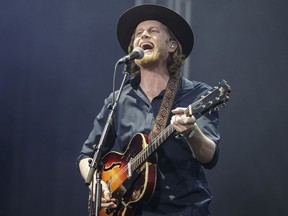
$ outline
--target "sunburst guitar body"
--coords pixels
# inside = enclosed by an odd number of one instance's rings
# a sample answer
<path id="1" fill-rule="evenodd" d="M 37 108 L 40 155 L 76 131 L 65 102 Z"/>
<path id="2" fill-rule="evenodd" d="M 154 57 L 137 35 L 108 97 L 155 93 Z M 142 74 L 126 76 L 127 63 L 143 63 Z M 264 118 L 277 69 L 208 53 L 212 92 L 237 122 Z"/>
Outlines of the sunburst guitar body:
<path id="1" fill-rule="evenodd" d="M 116 198 L 118 207 L 115 209 L 100 209 L 100 216 L 111 215 L 115 216 L 122 215 L 133 215 L 136 207 L 136 203 L 140 201 L 148 201 L 154 193 L 157 175 L 156 158 L 155 154 L 151 155 L 146 161 L 148 155 L 143 155 L 143 160 L 139 159 L 139 155 L 147 146 L 148 137 L 140 133 L 136 133 L 133 137 L 123 154 L 113 151 L 110 152 L 103 157 L 102 180 L 106 182 L 110 191 L 112 193 L 112 197 Z"/>

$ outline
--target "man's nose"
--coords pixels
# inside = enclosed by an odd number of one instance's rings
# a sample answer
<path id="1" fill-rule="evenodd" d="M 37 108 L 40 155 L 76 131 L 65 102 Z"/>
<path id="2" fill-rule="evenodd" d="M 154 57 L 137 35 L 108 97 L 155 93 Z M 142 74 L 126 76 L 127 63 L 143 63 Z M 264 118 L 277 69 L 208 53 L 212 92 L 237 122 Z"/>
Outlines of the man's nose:
<path id="1" fill-rule="evenodd" d="M 144 30 L 141 36 L 143 38 L 147 38 L 151 37 L 148 31 L 146 30 Z"/>

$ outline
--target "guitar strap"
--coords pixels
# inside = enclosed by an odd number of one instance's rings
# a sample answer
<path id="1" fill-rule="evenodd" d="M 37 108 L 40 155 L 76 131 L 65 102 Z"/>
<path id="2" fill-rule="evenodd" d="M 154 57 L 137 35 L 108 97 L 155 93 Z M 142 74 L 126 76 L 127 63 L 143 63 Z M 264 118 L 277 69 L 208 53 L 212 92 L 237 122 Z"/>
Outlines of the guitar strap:
<path id="1" fill-rule="evenodd" d="M 178 78 L 170 78 L 167 85 L 167 86 L 158 114 L 155 120 L 153 128 L 149 136 L 149 140 L 151 140 L 153 139 L 166 127 L 169 115 L 171 111 L 173 103 L 174 100 L 177 92 L 180 81 L 180 79 Z"/>

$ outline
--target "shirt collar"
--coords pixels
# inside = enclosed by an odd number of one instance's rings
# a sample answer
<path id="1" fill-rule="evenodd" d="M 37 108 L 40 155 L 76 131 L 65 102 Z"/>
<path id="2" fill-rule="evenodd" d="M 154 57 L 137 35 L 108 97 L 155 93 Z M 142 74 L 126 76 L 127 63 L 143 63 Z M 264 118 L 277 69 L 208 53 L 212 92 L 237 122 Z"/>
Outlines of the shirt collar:
<path id="1" fill-rule="evenodd" d="M 136 75 L 136 76 L 131 78 L 130 80 L 130 84 L 133 89 L 136 90 L 138 89 L 140 84 L 141 78 L 141 76 L 140 75 Z"/>

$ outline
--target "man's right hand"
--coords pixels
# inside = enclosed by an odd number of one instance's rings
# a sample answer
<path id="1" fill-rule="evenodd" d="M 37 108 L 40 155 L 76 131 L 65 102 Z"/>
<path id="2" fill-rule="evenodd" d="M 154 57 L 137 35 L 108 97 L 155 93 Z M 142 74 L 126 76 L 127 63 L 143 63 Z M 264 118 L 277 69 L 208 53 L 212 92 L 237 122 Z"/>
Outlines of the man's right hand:
<path id="1" fill-rule="evenodd" d="M 112 198 L 112 194 L 109 189 L 107 184 L 103 181 L 101 181 L 102 186 L 101 205 L 102 208 L 107 208 L 105 209 L 111 208 L 115 208 L 117 207 L 115 198 Z M 79 168 L 83 179 L 87 179 L 86 178 L 89 172 L 90 167 L 89 166 L 89 160 L 93 159 L 91 158 L 83 158 L 79 163 Z M 95 197 L 96 181 L 94 177 L 95 186 L 94 184 L 93 190 L 94 188 L 93 202 L 95 201 Z M 91 183 L 89 187 L 90 191 L 89 196 L 89 200 L 91 200 L 91 194 L 92 190 Z"/>
<path id="2" fill-rule="evenodd" d="M 116 203 L 116 199 L 112 197 L 112 194 L 108 188 L 108 185 L 103 181 L 101 181 L 102 186 L 102 190 L 101 205 L 102 208 L 108 209 L 112 208 L 112 209 L 117 207 Z"/>

